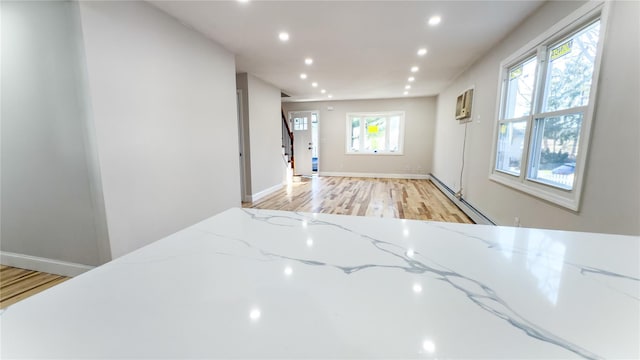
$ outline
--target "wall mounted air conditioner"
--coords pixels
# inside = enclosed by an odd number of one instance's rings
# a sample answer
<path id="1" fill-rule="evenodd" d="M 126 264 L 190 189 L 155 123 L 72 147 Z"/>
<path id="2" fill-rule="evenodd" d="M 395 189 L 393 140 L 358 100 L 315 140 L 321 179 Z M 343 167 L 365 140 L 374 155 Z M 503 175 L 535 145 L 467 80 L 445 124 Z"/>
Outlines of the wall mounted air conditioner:
<path id="1" fill-rule="evenodd" d="M 456 120 L 461 120 L 470 119 L 471 115 L 472 102 L 473 98 L 473 89 L 468 89 L 457 97 L 456 108 L 455 116 Z"/>

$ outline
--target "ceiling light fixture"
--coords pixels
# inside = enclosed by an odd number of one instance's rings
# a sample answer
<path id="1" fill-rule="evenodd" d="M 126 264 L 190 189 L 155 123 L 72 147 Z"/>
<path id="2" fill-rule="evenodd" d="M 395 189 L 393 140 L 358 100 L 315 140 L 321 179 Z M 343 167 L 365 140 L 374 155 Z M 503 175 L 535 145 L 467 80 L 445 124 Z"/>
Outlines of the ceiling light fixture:
<path id="1" fill-rule="evenodd" d="M 332 94 L 328 94 L 328 98 L 332 98 L 334 96 Z"/>
<path id="2" fill-rule="evenodd" d="M 414 77 L 410 77 L 409 76 L 408 81 L 411 82 L 415 81 L 415 78 Z"/>
<path id="3" fill-rule="evenodd" d="M 418 50 L 417 55 L 421 56 L 425 56 L 423 55 L 427 54 L 427 50 L 426 48 L 422 48 Z"/>
<path id="4" fill-rule="evenodd" d="M 317 82 L 313 82 L 311 85 L 313 86 L 311 87 L 317 87 L 318 85 L 318 83 Z"/>
<path id="5" fill-rule="evenodd" d="M 313 59 L 311 58 L 307 58 L 304 60 L 306 65 L 310 65 L 313 64 Z"/>
<path id="6" fill-rule="evenodd" d="M 405 88 L 407 90 L 411 89 L 411 86 L 410 85 L 406 85 Z"/>
<path id="7" fill-rule="evenodd" d="M 408 95 L 409 92 L 408 91 L 404 91 L 403 95 L 404 93 L 404 95 Z"/>
<path id="8" fill-rule="evenodd" d="M 321 93 L 323 94 L 327 92 L 326 91 L 325 89 L 321 89 Z"/>
<path id="9" fill-rule="evenodd" d="M 428 23 L 430 26 L 434 26 L 438 25 L 441 21 L 441 17 L 436 15 L 429 18 Z"/>
<path id="10" fill-rule="evenodd" d="M 247 3 L 250 1 L 248 0 L 237 0 L 238 2 L 243 3 Z"/>
<path id="11" fill-rule="evenodd" d="M 419 67 L 418 66 L 414 66 L 412 67 L 411 67 L 410 71 L 414 73 L 419 71 Z"/>
<path id="12" fill-rule="evenodd" d="M 306 79 L 307 77 L 308 76 L 304 73 L 301 73 L 300 76 L 301 79 Z"/>
<path id="13" fill-rule="evenodd" d="M 280 32 L 278 36 L 281 41 L 284 42 L 288 41 L 289 39 L 289 34 L 286 32 Z"/>

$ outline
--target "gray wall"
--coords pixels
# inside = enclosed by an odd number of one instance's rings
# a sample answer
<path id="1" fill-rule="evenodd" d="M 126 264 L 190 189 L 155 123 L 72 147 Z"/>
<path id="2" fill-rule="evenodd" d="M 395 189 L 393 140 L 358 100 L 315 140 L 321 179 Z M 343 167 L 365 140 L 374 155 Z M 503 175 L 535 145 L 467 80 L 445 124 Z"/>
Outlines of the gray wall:
<path id="1" fill-rule="evenodd" d="M 72 2 L 1 2 L 2 25 L 2 72 L 1 195 L 1 251 L 96 266 L 110 259 L 102 205 L 91 142 L 93 138 L 87 110 L 84 61 L 77 4 Z"/>
<path id="2" fill-rule="evenodd" d="M 469 124 L 463 187 L 468 201 L 501 225 L 513 225 L 515 216 L 520 217 L 521 226 L 597 232 L 640 235 L 640 147 L 638 143 L 640 128 L 638 117 L 640 110 L 639 35 L 638 18 L 640 4 L 636 2 L 611 2 L 611 11 L 604 46 L 597 98 L 580 212 L 576 213 L 491 181 L 489 176 L 495 117 L 500 62 L 580 6 L 583 2 L 548 2 L 439 95 L 433 174 L 454 189 L 458 190 L 464 128 L 454 120 L 455 97 L 468 86 L 475 86 L 473 115 L 475 121 Z"/>
<path id="3" fill-rule="evenodd" d="M 431 173 L 432 163 L 436 102 L 435 97 L 419 97 L 409 98 L 372 100 L 310 102 L 292 102 L 283 104 L 285 112 L 307 110 L 319 110 L 319 173 L 348 173 L 414 175 L 425 175 Z M 405 128 L 404 151 L 403 155 L 381 155 L 345 154 L 346 128 L 346 114 L 350 112 L 362 112 L 393 111 L 400 110 L 405 112 Z M 330 112 L 328 106 L 334 107 Z"/>
<path id="4" fill-rule="evenodd" d="M 250 196 L 255 195 L 280 185 L 283 183 L 283 169 L 285 165 L 282 155 L 281 113 L 280 90 L 274 86 L 250 74 L 237 74 L 237 87 L 242 91 L 245 138 L 246 169 L 247 185 Z"/>
<path id="5" fill-rule="evenodd" d="M 90 91 L 92 101 L 112 254 L 117 257 L 231 207 L 240 205 L 239 170 L 237 153 L 238 145 L 234 56 L 221 47 L 145 2 L 81 2 L 80 7 L 87 59 Z"/>

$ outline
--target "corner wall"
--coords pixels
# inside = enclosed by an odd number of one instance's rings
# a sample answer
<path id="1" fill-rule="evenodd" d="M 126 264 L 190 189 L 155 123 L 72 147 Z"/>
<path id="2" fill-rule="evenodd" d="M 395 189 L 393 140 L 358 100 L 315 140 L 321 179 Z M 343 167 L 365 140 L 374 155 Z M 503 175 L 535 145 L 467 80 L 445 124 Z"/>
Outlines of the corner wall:
<path id="1" fill-rule="evenodd" d="M 639 235 L 640 231 L 640 125 L 638 119 L 640 108 L 639 31 L 637 22 L 640 4 L 636 2 L 612 2 L 605 41 L 594 118 L 580 211 L 576 213 L 489 180 L 494 126 L 496 119 L 496 108 L 500 62 L 551 26 L 581 6 L 583 2 L 553 2 L 546 3 L 485 56 L 464 73 L 448 88 L 439 95 L 438 104 L 433 174 L 454 190 L 458 190 L 464 128 L 453 119 L 457 94 L 474 85 L 473 122 L 469 123 L 463 184 L 465 199 L 500 225 L 513 225 L 515 216 L 519 217 L 522 226 L 568 230 Z"/>
<path id="2" fill-rule="evenodd" d="M 253 201 L 279 187 L 283 184 L 283 169 L 285 165 L 282 155 L 281 110 L 280 90 L 272 85 L 267 83 L 251 74 L 243 73 L 236 76 L 238 89 L 242 91 L 245 138 L 245 172 L 247 179 L 247 187 Z"/>
<path id="3" fill-rule="evenodd" d="M 80 2 L 81 16 L 102 179 L 112 255 L 120 256 L 233 206 L 240 206 L 239 170 L 237 153 L 238 145 L 234 56 L 220 46 L 145 2 Z"/>
<path id="4" fill-rule="evenodd" d="M 68 1 L 45 2 L 1 1 L 2 46 L 1 111 L 2 126 L 1 141 L 1 247 L 3 264 L 68 275 L 73 275 L 110 260 L 110 256 L 99 179 L 93 146 L 94 139 L 87 98 L 86 76 L 77 3 Z"/>
<path id="5" fill-rule="evenodd" d="M 436 97 L 419 97 L 411 98 L 341 101 L 305 102 L 288 102 L 283 104 L 285 113 L 292 111 L 319 110 L 319 173 L 341 173 L 371 175 L 376 174 L 426 178 L 432 168 L 432 161 L 436 105 Z M 346 154 L 346 117 L 348 112 L 363 112 L 394 111 L 399 110 L 405 112 L 405 128 L 404 151 L 403 155 L 378 155 Z M 327 110 L 330 106 L 334 110 Z"/>

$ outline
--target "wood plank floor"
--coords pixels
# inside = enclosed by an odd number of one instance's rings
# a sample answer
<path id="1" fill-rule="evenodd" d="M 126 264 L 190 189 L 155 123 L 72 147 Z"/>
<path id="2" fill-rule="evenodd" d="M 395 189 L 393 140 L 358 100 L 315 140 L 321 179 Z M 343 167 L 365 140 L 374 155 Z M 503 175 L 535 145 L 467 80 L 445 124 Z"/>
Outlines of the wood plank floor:
<path id="1" fill-rule="evenodd" d="M 69 279 L 68 277 L 28 270 L 2 265 L 0 265 L 0 309 L 4 308 L 35 294 L 36 294 Z"/>
<path id="2" fill-rule="evenodd" d="M 322 213 L 424 220 L 442 221 L 464 223 L 474 223 L 437 188 L 428 180 L 390 179 L 340 177 L 326 177 L 314 176 L 305 178 L 286 187 L 255 203 L 244 203 L 242 207 L 265 209 Z"/>

